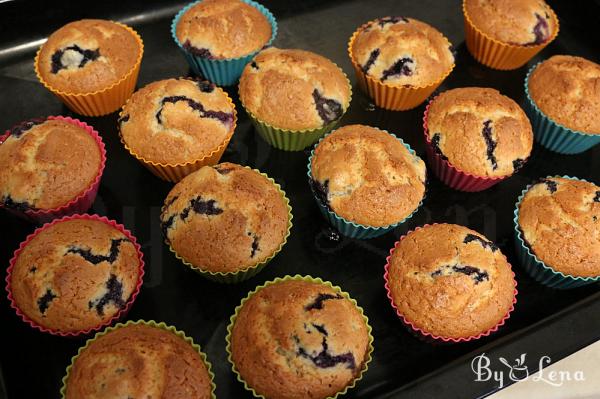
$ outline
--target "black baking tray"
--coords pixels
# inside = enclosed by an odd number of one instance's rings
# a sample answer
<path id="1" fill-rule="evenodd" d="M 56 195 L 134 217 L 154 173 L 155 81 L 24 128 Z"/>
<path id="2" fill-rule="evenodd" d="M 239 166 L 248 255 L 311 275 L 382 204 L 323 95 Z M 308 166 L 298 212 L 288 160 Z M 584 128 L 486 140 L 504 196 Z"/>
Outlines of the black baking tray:
<path id="1" fill-rule="evenodd" d="M 524 352 L 530 372 L 537 370 L 540 356 L 547 355 L 554 362 L 600 338 L 600 295 L 597 284 L 564 292 L 543 287 L 527 276 L 518 264 L 513 247 L 513 209 L 518 195 L 527 184 L 544 175 L 567 174 L 600 183 L 600 146 L 579 155 L 558 155 L 535 145 L 530 161 L 513 177 L 482 193 L 454 192 L 432 176 L 423 208 L 406 224 L 380 238 L 362 241 L 339 237 L 322 218 L 309 189 L 306 174 L 308 151 L 289 153 L 270 148 L 256 133 L 242 110 L 238 126 L 223 159 L 260 169 L 280 183 L 292 201 L 294 224 L 288 244 L 262 273 L 238 285 L 222 285 L 207 281 L 177 261 L 163 243 L 159 225 L 159 209 L 172 184 L 157 179 L 125 151 L 117 137 L 115 113 L 98 119 L 74 115 L 36 81 L 32 60 L 41 40 L 68 21 L 89 17 L 119 20 L 131 25 L 141 34 L 146 47 L 137 87 L 159 79 L 191 74 L 188 66 L 170 36 L 170 21 L 183 2 L 123 1 L 76 2 L 59 0 L 42 6 L 27 0 L 0 1 L 0 132 L 25 119 L 50 115 L 72 115 L 92 125 L 100 132 L 108 150 L 107 165 L 96 202 L 90 211 L 119 221 L 132 230 L 142 245 L 147 268 L 143 287 L 127 319 L 159 320 L 183 330 L 204 348 L 215 371 L 218 398 L 251 398 L 230 370 L 225 351 L 225 329 L 236 305 L 258 284 L 286 274 L 310 274 L 338 284 L 363 306 L 372 326 L 375 339 L 373 360 L 362 381 L 345 396 L 351 398 L 481 398 L 499 389 L 497 381 L 477 382 L 470 366 L 473 357 L 485 352 L 492 361 L 491 368 L 502 370 L 498 358 L 514 359 Z M 386 298 L 382 276 L 387 252 L 401 235 L 417 226 L 432 222 L 452 222 L 472 227 L 498 243 L 515 268 L 519 292 L 515 311 L 498 333 L 471 343 L 450 345 L 431 345 L 418 340 L 405 330 Z M 391 112 L 376 108 L 356 86 L 347 52 L 347 41 L 355 29 L 367 20 L 388 15 L 404 15 L 426 21 L 447 35 L 457 50 L 457 67 L 439 89 L 467 86 L 492 86 L 521 103 L 527 66 L 514 71 L 495 71 L 478 64 L 465 50 L 461 2 L 429 0 L 308 1 L 296 2 L 264 0 L 279 22 L 279 34 L 274 43 L 277 47 L 304 48 L 325 55 L 342 67 L 353 82 L 354 99 L 341 124 L 362 123 L 379 127 L 399 135 L 424 158 L 422 123 L 424 105 L 408 112 Z M 15 398 L 57 398 L 65 368 L 84 340 L 59 338 L 33 330 L 16 316 L 3 293 L 0 297 L 0 363 L 1 367 L 0 396 Z M 550 1 L 562 22 L 559 37 L 528 65 L 555 54 L 576 54 L 598 62 L 600 9 L 599 1 Z M 13 252 L 35 226 L 0 210 L 0 263 L 7 267 Z M 235 86 L 227 89 L 240 109 Z"/>

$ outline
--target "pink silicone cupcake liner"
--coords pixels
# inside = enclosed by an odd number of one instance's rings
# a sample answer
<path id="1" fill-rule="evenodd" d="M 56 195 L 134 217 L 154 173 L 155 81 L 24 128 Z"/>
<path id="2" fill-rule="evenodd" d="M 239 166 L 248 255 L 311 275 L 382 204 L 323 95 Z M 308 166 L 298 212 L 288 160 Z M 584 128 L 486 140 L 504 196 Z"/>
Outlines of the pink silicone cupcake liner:
<path id="1" fill-rule="evenodd" d="M 59 217 L 86 212 L 92 205 L 95 200 L 105 166 L 106 162 L 106 153 L 105 146 L 99 134 L 94 128 L 79 120 L 74 118 L 59 116 L 50 116 L 41 120 L 58 120 L 73 124 L 85 130 L 95 139 L 101 154 L 101 160 L 99 170 L 97 175 L 87 189 L 67 203 L 59 207 L 51 209 L 43 210 L 39 209 L 22 211 L 6 207 L 0 204 L 0 206 L 19 217 L 29 220 L 36 223 L 45 223 Z M 11 133 L 12 127 L 4 135 L 0 136 L 0 145 L 6 140 Z"/>
<path id="2" fill-rule="evenodd" d="M 504 317 L 493 327 L 479 334 L 467 337 L 454 338 L 452 337 L 445 337 L 432 334 L 422 329 L 414 324 L 403 315 L 394 303 L 389 284 L 389 267 L 392 254 L 402 240 L 408 235 L 413 232 L 432 225 L 437 225 L 437 223 L 417 227 L 399 238 L 394 245 L 386 259 L 384 275 L 385 287 L 388 298 L 393 308 L 403 324 L 412 335 L 421 340 L 429 343 L 442 344 L 449 344 L 473 341 L 488 336 L 496 331 L 506 323 L 514 309 L 517 299 L 518 290 L 514 272 L 513 273 L 511 264 L 511 271 L 513 276 L 514 288 L 514 293 L 512 305 Z"/>
<path id="3" fill-rule="evenodd" d="M 140 291 L 143 282 L 144 270 L 144 264 L 143 255 L 141 248 L 133 234 L 122 225 L 103 216 L 84 214 L 78 215 L 67 216 L 57 219 L 38 228 L 23 241 L 10 260 L 10 264 L 7 270 L 7 275 L 5 279 L 8 298 L 11 306 L 22 320 L 33 328 L 46 333 L 63 337 L 76 338 L 84 337 L 104 328 L 119 320 L 124 319 Z M 36 235 L 54 225 L 63 222 L 74 219 L 97 220 L 109 225 L 122 232 L 131 242 L 134 246 L 139 260 L 139 273 L 137 283 L 129 299 L 123 308 L 118 311 L 113 317 L 98 325 L 84 330 L 64 332 L 47 328 L 38 324 L 32 320 L 20 310 L 14 300 L 12 293 L 12 272 L 17 259 L 23 250 Z"/>

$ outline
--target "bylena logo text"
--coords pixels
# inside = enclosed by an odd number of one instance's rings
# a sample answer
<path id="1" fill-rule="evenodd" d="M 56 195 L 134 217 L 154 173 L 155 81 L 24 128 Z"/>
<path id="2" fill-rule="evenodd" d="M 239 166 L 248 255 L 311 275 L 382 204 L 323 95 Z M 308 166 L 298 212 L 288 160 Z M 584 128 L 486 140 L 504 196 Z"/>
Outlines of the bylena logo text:
<path id="1" fill-rule="evenodd" d="M 545 371 L 544 368 L 552 362 L 550 356 L 543 356 L 538 360 L 539 372 L 530 377 L 529 371 L 526 363 L 526 353 L 515 359 L 513 363 L 500 356 L 497 361 L 502 365 L 496 369 L 493 368 L 491 359 L 484 353 L 474 358 L 471 363 L 471 367 L 475 377 L 475 382 L 494 381 L 498 383 L 500 389 L 511 383 L 531 378 L 532 381 L 546 383 L 555 387 L 561 387 L 566 381 L 585 381 L 585 377 L 583 371 L 567 371 L 559 370 Z"/>

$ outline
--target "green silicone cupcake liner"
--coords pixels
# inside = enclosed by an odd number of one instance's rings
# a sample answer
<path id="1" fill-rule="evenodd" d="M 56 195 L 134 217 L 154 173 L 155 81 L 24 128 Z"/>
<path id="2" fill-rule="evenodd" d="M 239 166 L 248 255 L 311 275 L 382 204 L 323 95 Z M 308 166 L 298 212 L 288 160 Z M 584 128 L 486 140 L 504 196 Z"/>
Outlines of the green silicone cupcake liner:
<path id="1" fill-rule="evenodd" d="M 114 326 L 109 327 L 98 333 L 92 338 L 88 339 L 83 347 L 80 347 L 76 355 L 71 358 L 71 364 L 67 367 L 65 375 L 62 380 L 62 386 L 60 390 L 61 399 L 66 399 L 66 389 L 69 377 L 76 360 L 82 353 L 86 349 L 98 338 L 120 328 L 132 325 L 144 325 L 162 329 L 171 332 L 184 340 L 197 350 L 206 366 L 211 382 L 211 398 L 216 399 L 215 392 L 216 386 L 214 381 L 215 377 L 214 373 L 212 371 L 212 366 L 204 352 L 202 352 L 201 347 L 194 343 L 193 339 L 189 337 L 183 332 L 162 322 L 157 322 L 153 320 L 146 321 L 144 320 L 138 320 L 136 321 L 128 321 L 125 323 L 119 323 Z"/>
<path id="2" fill-rule="evenodd" d="M 364 319 L 368 331 L 369 339 L 367 354 L 360 374 L 348 385 L 341 391 L 325 399 L 337 399 L 338 396 L 346 394 L 348 390 L 354 388 L 362 378 L 364 374 L 368 369 L 368 365 L 372 359 L 372 354 L 374 349 L 373 344 L 374 339 L 372 335 L 372 329 L 369 323 L 369 319 L 364 313 L 363 309 L 357 304 L 356 300 L 353 299 L 338 286 L 334 286 L 331 282 L 322 280 L 321 278 L 316 278 L 309 275 L 305 276 L 297 275 L 292 276 L 287 275 L 282 278 L 278 277 L 257 287 L 247 295 L 235 309 L 234 313 L 230 318 L 230 323 L 227 328 L 226 343 L 226 351 L 228 355 L 228 359 L 232 367 L 232 370 L 236 376 L 238 381 L 244 385 L 245 389 L 251 392 L 253 396 L 258 398 L 267 399 L 266 397 L 256 392 L 252 387 L 247 384 L 236 368 L 232 358 L 231 341 L 232 330 L 239 312 L 248 299 L 262 289 L 268 286 L 282 282 L 291 281 L 303 281 L 324 284 L 338 292 L 354 304 Z"/>
<path id="3" fill-rule="evenodd" d="M 535 139 L 543 146 L 552 151 L 563 154 L 575 154 L 583 152 L 600 143 L 600 134 L 590 134 L 570 129 L 557 123 L 552 120 L 539 109 L 531 97 L 529 91 L 528 84 L 531 73 L 535 70 L 540 63 L 538 63 L 531 68 L 528 73 L 525 80 L 525 90 L 526 98 L 524 102 L 524 109 L 526 113 L 531 121 Z"/>
<path id="4" fill-rule="evenodd" d="M 515 247 L 519 261 L 529 275 L 537 281 L 542 284 L 552 288 L 563 289 L 567 289 L 574 288 L 594 283 L 600 280 L 600 276 L 590 277 L 584 277 L 568 275 L 553 269 L 538 258 L 528 245 L 519 226 L 519 208 L 522 200 L 527 192 L 535 183 L 529 185 L 524 189 L 519 197 L 514 210 Z M 556 177 L 560 177 L 573 180 L 586 181 L 586 180 L 568 176 L 548 176 L 548 178 Z"/>
<path id="5" fill-rule="evenodd" d="M 176 33 L 177 25 L 182 15 L 192 7 L 201 2 L 201 0 L 189 4 L 177 13 L 172 22 L 171 27 L 171 34 L 173 39 L 184 55 L 188 63 L 195 74 L 202 76 L 211 81 L 219 86 L 227 86 L 234 85 L 239 79 L 244 68 L 259 51 L 256 51 L 242 57 L 227 59 L 210 59 L 193 55 L 184 48 L 178 39 Z M 266 8 L 260 4 L 251 0 L 241 0 L 259 10 L 268 20 L 271 26 L 272 33 L 270 39 L 263 48 L 271 45 L 277 34 L 278 28 L 277 23 L 272 13 Z"/>

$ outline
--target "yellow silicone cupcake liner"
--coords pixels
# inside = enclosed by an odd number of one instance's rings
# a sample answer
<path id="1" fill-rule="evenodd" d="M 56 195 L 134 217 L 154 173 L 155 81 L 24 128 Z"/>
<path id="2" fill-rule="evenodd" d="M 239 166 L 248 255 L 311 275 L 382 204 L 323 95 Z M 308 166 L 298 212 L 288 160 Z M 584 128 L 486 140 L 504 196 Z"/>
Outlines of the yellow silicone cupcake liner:
<path id="1" fill-rule="evenodd" d="M 39 59 L 41 48 L 37 52 L 34 63 L 34 67 L 37 78 L 42 84 L 65 104 L 69 108 L 76 113 L 87 116 L 102 116 L 113 112 L 119 109 L 131 95 L 135 88 L 143 55 L 144 49 L 143 41 L 137 32 L 128 26 L 121 23 L 115 22 L 131 33 L 135 38 L 140 48 L 139 54 L 134 65 L 120 80 L 105 88 L 94 92 L 86 93 L 74 93 L 64 92 L 54 88 L 47 82 L 42 77 L 39 70 Z"/>
<path id="2" fill-rule="evenodd" d="M 239 312 L 245 303 L 252 296 L 265 287 L 275 284 L 288 281 L 303 281 L 323 284 L 331 288 L 339 293 L 355 305 L 362 316 L 367 328 L 369 339 L 367 353 L 360 372 L 344 389 L 333 396 L 328 397 L 327 399 L 337 399 L 338 396 L 346 394 L 348 390 L 354 388 L 359 381 L 362 380 L 364 373 L 368 370 L 368 366 L 372 359 L 372 354 L 374 349 L 372 331 L 369 321 L 363 310 L 353 298 L 338 286 L 334 286 L 331 282 L 322 280 L 321 278 L 316 278 L 309 275 L 305 276 L 297 275 L 292 276 L 287 275 L 283 277 L 279 277 L 258 286 L 245 297 L 235 309 L 234 313 L 230 318 L 230 322 L 227 328 L 226 343 L 226 351 L 228 355 L 228 359 L 236 376 L 238 381 L 244 385 L 245 389 L 251 392 L 257 398 L 267 399 L 266 397 L 258 393 L 250 386 L 245 381 L 236 368 L 232 358 L 231 341 L 232 330 Z"/>
<path id="3" fill-rule="evenodd" d="M 493 69 L 506 70 L 517 69 L 525 64 L 539 52 L 557 37 L 559 30 L 559 22 L 557 17 L 553 10 L 549 9 L 550 14 L 556 25 L 556 29 L 552 36 L 544 43 L 536 45 L 519 45 L 504 43 L 489 36 L 477 28 L 473 23 L 466 10 L 466 1 L 464 0 L 462 6 L 464 18 L 466 45 L 469 51 L 477 61 Z"/>
<path id="4" fill-rule="evenodd" d="M 202 352 L 201 347 L 195 343 L 192 338 L 188 337 L 183 331 L 178 330 L 174 327 L 168 325 L 163 322 L 157 322 L 153 320 L 146 321 L 144 320 L 138 320 L 136 321 L 128 321 L 125 323 L 119 323 L 102 331 L 97 333 L 93 338 L 88 339 L 83 347 L 80 347 L 76 355 L 71 358 L 71 364 L 67 367 L 65 375 L 62 380 L 62 386 L 60 390 L 61 399 L 66 399 L 66 389 L 71 371 L 76 360 L 84 350 L 88 348 L 95 340 L 104 335 L 117 329 L 133 325 L 144 325 L 162 329 L 171 332 L 187 342 L 196 350 L 197 350 L 206 366 L 211 382 L 211 398 L 216 399 L 215 392 L 216 386 L 214 381 L 215 377 L 214 373 L 212 371 L 212 366 L 204 352 Z"/>
<path id="5" fill-rule="evenodd" d="M 124 139 L 119 126 L 119 134 L 121 142 L 127 151 L 156 176 L 164 180 L 176 183 L 189 174 L 205 166 L 213 165 L 219 162 L 233 135 L 237 124 L 237 113 L 234 103 L 226 92 L 216 85 L 215 88 L 225 95 L 229 104 L 233 110 L 233 121 L 229 132 L 221 144 L 202 157 L 188 162 L 171 164 L 167 163 L 159 163 L 148 160 L 131 149 L 126 143 Z M 123 109 L 119 114 L 119 120 L 123 115 Z"/>

